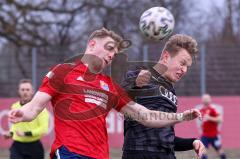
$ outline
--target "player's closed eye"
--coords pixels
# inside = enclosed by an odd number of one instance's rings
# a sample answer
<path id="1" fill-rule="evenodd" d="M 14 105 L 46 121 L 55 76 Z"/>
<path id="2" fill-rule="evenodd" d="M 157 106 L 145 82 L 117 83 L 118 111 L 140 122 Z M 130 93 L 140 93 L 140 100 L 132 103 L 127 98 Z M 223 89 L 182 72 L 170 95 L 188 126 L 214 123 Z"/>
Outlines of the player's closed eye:
<path id="1" fill-rule="evenodd" d="M 186 64 L 186 62 L 182 62 L 184 61 L 180 62 L 180 64 L 181 66 L 185 66 Z"/>
<path id="2" fill-rule="evenodd" d="M 115 50 L 114 49 L 114 47 L 113 46 L 107 45 L 106 48 L 106 50 L 111 51 Z"/>
<path id="3" fill-rule="evenodd" d="M 116 46 L 116 43 L 111 41 L 109 42 L 107 42 L 104 46 L 105 49 L 111 52 L 115 50 Z"/>

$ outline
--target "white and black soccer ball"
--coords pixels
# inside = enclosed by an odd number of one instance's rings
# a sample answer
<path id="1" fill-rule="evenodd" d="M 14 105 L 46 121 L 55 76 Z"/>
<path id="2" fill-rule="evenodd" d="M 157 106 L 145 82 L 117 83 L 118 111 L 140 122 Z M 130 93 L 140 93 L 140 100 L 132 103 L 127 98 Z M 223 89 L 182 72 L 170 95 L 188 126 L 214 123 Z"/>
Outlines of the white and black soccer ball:
<path id="1" fill-rule="evenodd" d="M 157 41 L 163 39 L 171 34 L 174 28 L 174 24 L 175 22 L 174 18 L 171 12 L 167 9 L 163 7 L 153 7 L 143 12 L 143 13 L 141 16 L 139 24 L 140 29 L 143 35 L 149 39 Z"/>

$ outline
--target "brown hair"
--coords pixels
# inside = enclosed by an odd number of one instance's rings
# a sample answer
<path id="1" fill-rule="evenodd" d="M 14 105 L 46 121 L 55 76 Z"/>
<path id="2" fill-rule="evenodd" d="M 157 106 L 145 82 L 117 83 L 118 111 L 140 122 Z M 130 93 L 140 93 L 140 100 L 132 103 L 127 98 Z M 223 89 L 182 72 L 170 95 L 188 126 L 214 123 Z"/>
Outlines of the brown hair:
<path id="1" fill-rule="evenodd" d="M 126 49 L 130 47 L 131 45 L 131 41 L 129 40 L 123 39 L 123 37 L 114 32 L 115 31 L 109 30 L 107 29 L 103 27 L 103 28 L 96 30 L 91 34 L 88 40 L 89 41 L 94 38 L 101 38 L 110 37 L 115 41 L 117 42 L 118 46 L 118 50 L 121 51 L 124 49 Z"/>
<path id="2" fill-rule="evenodd" d="M 29 79 L 22 79 L 19 81 L 19 85 L 25 83 L 30 83 L 32 86 L 32 81 Z"/>
<path id="3" fill-rule="evenodd" d="M 191 37 L 187 35 L 181 34 L 176 34 L 172 36 L 171 36 L 169 40 L 166 43 L 163 50 L 168 51 L 172 56 L 176 55 L 177 52 L 181 49 L 186 49 L 191 56 L 195 59 L 197 55 L 198 51 L 197 44 L 196 40 Z"/>

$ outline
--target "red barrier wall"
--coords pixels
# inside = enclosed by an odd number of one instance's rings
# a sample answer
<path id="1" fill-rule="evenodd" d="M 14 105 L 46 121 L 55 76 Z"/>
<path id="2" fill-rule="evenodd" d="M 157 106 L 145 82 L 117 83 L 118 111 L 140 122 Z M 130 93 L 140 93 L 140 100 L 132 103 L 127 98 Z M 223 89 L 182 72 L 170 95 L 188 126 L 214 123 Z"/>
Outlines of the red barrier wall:
<path id="1" fill-rule="evenodd" d="M 224 110 L 224 120 L 221 133 L 222 135 L 223 144 L 225 148 L 240 148 L 240 135 L 238 135 L 240 132 L 240 126 L 236 123 L 240 122 L 240 97 L 213 97 L 213 101 L 218 104 L 223 106 Z M 107 118 L 107 125 L 109 137 L 109 143 L 110 147 L 117 148 L 121 148 L 123 143 L 123 119 L 121 115 L 115 111 L 111 111 Z M 15 102 L 18 98 L 0 98 L 0 134 L 7 130 L 8 130 L 9 124 L 7 120 L 7 113 L 9 109 L 11 104 Z M 199 135 L 195 121 L 190 121 L 192 122 L 187 122 L 176 125 L 176 135 L 182 137 L 198 137 Z M 184 110 L 189 109 L 194 107 L 201 102 L 199 97 L 179 97 L 179 104 L 178 109 L 180 112 Z M 45 136 L 44 136 L 42 140 L 46 148 L 50 147 L 50 146 L 54 139 L 52 114 L 51 113 L 50 132 Z M 11 140 L 5 140 L 1 134 L 0 139 L 0 148 L 7 148 L 11 145 Z"/>

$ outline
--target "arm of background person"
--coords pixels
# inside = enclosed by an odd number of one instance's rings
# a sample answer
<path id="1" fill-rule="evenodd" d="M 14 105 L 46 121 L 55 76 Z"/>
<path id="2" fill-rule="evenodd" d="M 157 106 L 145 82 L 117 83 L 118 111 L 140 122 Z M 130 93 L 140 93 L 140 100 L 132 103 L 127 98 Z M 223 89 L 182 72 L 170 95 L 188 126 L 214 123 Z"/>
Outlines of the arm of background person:
<path id="1" fill-rule="evenodd" d="M 28 132 L 24 132 L 25 134 L 25 136 L 40 136 L 46 134 L 47 134 L 48 130 L 49 122 L 49 111 L 48 113 L 47 109 L 44 109 L 37 117 L 38 127 L 33 130 L 32 130 Z"/>
<path id="2" fill-rule="evenodd" d="M 222 122 L 222 118 L 221 115 L 219 115 L 215 117 L 209 116 L 210 115 L 205 115 L 204 118 L 206 120 L 218 123 L 221 123 Z"/>

